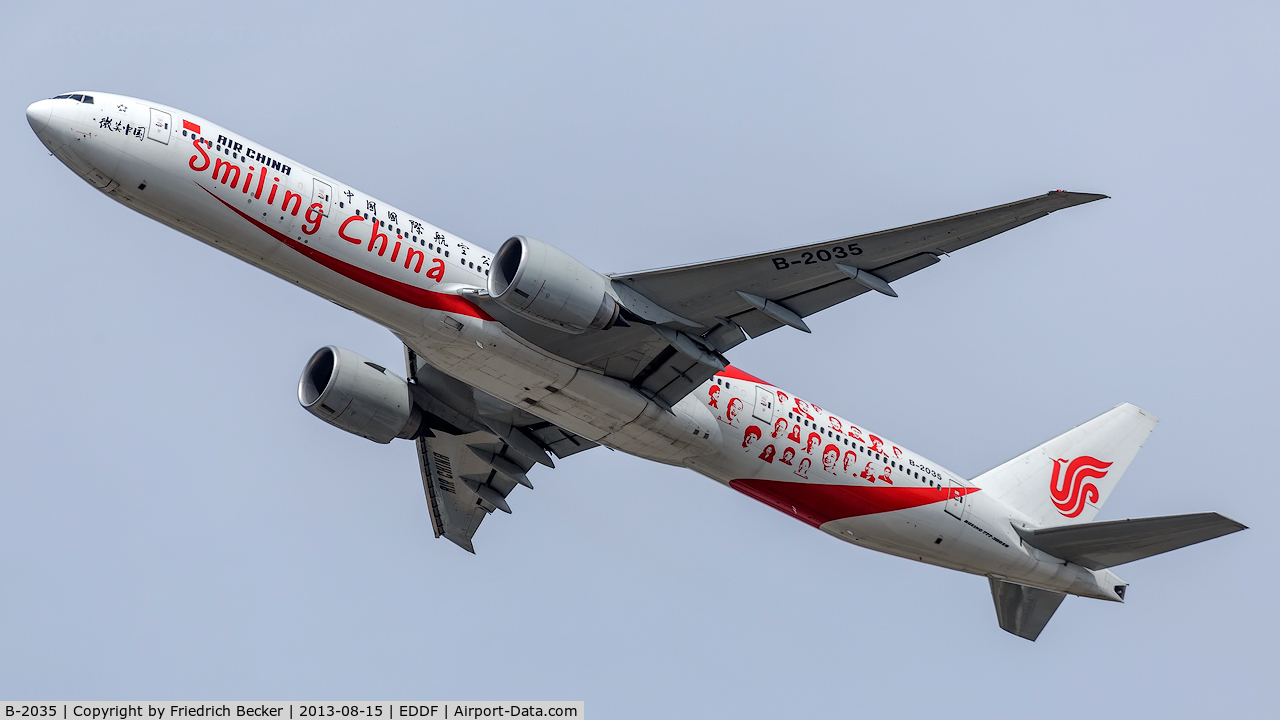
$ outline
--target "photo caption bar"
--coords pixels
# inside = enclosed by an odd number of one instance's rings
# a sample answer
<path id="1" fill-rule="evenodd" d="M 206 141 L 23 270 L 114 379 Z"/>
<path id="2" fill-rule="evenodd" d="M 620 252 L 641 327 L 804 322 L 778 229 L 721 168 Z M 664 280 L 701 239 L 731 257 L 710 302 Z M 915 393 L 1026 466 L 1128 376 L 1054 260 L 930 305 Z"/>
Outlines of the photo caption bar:
<path id="1" fill-rule="evenodd" d="M 46 719 L 51 720 L 174 720 L 216 718 L 269 718 L 283 720 L 314 718 L 345 718 L 371 720 L 444 720 L 474 718 L 584 718 L 584 701 L 511 701 L 319 702 L 252 702 L 140 701 L 46 702 L 0 702 L 0 720 Z"/>

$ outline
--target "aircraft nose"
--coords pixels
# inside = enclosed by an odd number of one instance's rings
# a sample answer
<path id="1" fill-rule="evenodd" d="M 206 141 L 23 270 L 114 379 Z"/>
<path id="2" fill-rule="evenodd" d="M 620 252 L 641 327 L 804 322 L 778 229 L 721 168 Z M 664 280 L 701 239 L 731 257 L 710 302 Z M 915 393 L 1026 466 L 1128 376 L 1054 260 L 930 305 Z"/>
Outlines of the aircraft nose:
<path id="1" fill-rule="evenodd" d="M 25 112 L 29 123 L 35 133 L 39 134 L 48 124 L 50 118 L 53 105 L 53 101 L 48 99 L 38 101 L 30 105 Z"/>

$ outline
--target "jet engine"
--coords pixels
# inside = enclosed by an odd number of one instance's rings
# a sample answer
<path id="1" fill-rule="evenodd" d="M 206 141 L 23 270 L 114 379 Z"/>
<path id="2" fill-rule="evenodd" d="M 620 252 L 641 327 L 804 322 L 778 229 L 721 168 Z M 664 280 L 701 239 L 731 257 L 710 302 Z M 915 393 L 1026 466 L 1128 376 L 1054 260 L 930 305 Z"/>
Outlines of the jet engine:
<path id="1" fill-rule="evenodd" d="M 618 322 L 620 306 L 608 292 L 608 279 L 557 248 L 532 238 L 517 236 L 506 241 L 495 255 L 488 281 L 488 294 L 501 306 L 537 323 L 573 334 L 609 328 Z"/>
<path id="2" fill-rule="evenodd" d="M 385 445 L 395 438 L 414 438 L 422 424 L 422 411 L 413 403 L 407 381 L 379 365 L 349 350 L 332 345 L 317 350 L 305 366 L 299 382 L 298 395 L 300 404 L 315 416 L 336 427 Z"/>

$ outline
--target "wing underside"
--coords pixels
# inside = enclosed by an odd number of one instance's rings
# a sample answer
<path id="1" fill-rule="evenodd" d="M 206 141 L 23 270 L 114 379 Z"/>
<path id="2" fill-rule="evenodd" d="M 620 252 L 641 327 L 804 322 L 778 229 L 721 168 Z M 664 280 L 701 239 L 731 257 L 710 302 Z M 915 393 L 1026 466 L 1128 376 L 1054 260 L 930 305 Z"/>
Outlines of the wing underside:
<path id="1" fill-rule="evenodd" d="M 474 554 L 472 538 L 486 516 L 496 511 L 513 512 L 507 498 L 520 485 L 533 489 L 528 473 L 536 463 L 554 467 L 551 454 L 560 459 L 597 445 L 437 371 L 406 345 L 406 361 L 415 403 L 424 410 L 429 431 L 414 440 L 424 489 L 435 537 L 444 537 Z"/>

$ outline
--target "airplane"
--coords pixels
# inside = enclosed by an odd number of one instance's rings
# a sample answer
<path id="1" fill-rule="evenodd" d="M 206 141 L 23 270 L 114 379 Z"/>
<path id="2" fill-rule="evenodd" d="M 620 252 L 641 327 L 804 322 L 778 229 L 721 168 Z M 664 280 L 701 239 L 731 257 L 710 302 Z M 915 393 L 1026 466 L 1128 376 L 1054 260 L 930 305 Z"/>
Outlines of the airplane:
<path id="1" fill-rule="evenodd" d="M 1104 199 L 1104 195 L 1061 191 L 905 227 L 702 263 L 620 274 L 601 274 L 545 241 L 514 235 L 493 253 L 191 112 L 131 97 L 84 90 L 37 101 L 25 110 L 31 128 L 52 155 L 108 198 L 389 328 L 405 347 L 405 376 L 343 347 L 325 346 L 306 360 L 297 389 L 300 405 L 326 423 L 381 444 L 400 438 L 414 443 L 433 533 L 474 554 L 473 536 L 488 514 L 510 512 L 514 488 L 533 489 L 529 471 L 600 445 L 667 465 L 689 468 L 846 543 L 987 578 L 1001 629 L 1034 642 L 1067 594 L 1123 603 L 1127 586 L 1110 568 L 1247 528 L 1215 512 L 1095 522 L 1099 511 L 1158 421 L 1146 411 L 1126 402 L 976 477 L 966 478 L 864 427 L 729 364 L 727 351 L 778 329 L 810 333 L 805 317 L 869 292 L 896 298 L 893 282 L 939 263 L 947 255 L 1065 208 Z"/>

